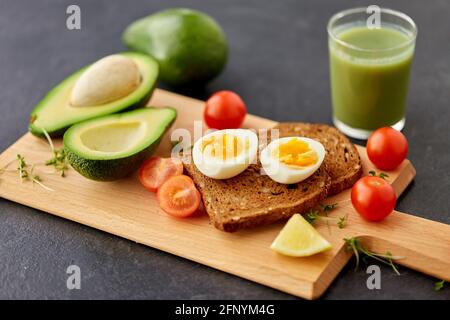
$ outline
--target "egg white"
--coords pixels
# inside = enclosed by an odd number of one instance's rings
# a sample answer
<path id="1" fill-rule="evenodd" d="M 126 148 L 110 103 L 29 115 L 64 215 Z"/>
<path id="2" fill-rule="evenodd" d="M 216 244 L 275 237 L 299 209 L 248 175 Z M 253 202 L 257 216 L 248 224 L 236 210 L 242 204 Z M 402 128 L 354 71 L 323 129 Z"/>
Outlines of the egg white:
<path id="1" fill-rule="evenodd" d="M 261 151 L 260 160 L 263 168 L 267 175 L 273 180 L 279 183 L 286 184 L 291 184 L 300 182 L 311 176 L 321 165 L 324 159 L 326 151 L 321 143 L 313 139 L 302 137 L 285 137 L 273 141 L 265 148 Z M 318 156 L 318 161 L 313 165 L 306 167 L 297 167 L 288 165 L 282 162 L 272 154 L 275 149 L 281 144 L 288 143 L 291 139 L 297 139 L 308 143 L 310 149 L 315 150 Z"/>
<path id="2" fill-rule="evenodd" d="M 249 165 L 256 162 L 258 146 L 258 137 L 253 131 L 244 129 L 226 129 L 224 130 L 214 131 L 200 138 L 194 145 L 192 151 L 192 155 L 193 161 L 198 170 L 204 175 L 214 179 L 226 179 L 231 178 L 239 174 L 248 168 Z M 202 152 L 203 141 L 212 136 L 221 136 L 227 134 L 235 136 L 244 143 L 248 139 L 249 143 L 248 148 L 244 148 L 241 153 L 235 157 L 223 160 L 219 158 L 209 156 L 207 153 Z"/>

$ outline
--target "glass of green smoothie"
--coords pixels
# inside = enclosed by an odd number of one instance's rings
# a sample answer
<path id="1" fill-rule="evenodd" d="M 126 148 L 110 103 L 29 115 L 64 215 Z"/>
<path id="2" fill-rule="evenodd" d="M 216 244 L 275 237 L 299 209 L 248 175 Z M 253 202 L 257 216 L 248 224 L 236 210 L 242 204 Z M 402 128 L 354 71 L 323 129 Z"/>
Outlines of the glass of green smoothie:
<path id="1" fill-rule="evenodd" d="M 328 24 L 329 51 L 331 84 L 331 92 L 333 111 L 333 121 L 336 127 L 350 137 L 361 139 L 366 139 L 372 131 L 380 127 L 391 126 L 400 131 L 405 125 L 406 102 L 410 72 L 414 51 L 417 29 L 415 24 L 411 18 L 405 14 L 391 9 L 380 8 L 376 27 L 373 19 L 367 22 L 371 14 L 366 13 L 367 7 L 346 10 L 333 15 Z"/>

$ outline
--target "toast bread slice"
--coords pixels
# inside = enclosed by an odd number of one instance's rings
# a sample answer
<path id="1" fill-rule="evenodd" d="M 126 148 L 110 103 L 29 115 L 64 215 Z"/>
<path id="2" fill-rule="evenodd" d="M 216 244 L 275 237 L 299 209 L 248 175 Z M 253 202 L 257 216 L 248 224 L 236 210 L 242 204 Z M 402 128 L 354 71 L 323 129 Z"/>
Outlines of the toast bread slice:
<path id="1" fill-rule="evenodd" d="M 317 140 L 323 144 L 327 152 L 327 156 L 324 160 L 325 167 L 331 178 L 331 185 L 328 192 L 329 196 L 337 194 L 346 189 L 351 187 L 362 175 L 362 163 L 358 152 L 355 146 L 341 133 L 334 127 L 324 124 L 296 123 L 280 123 L 273 128 L 278 129 L 280 137 L 293 136 L 303 136 Z"/>
<path id="2" fill-rule="evenodd" d="M 266 175 L 261 174 L 261 167 L 260 163 L 250 165 L 246 170 L 237 176 L 230 179 L 222 180 L 213 179 L 203 175 L 192 162 L 192 158 L 189 154 L 182 159 L 185 170 L 192 179 L 201 193 L 205 208 L 212 222 L 216 228 L 229 232 L 244 228 L 249 228 L 271 223 L 288 218 L 295 213 L 304 213 L 315 207 L 324 199 L 330 195 L 336 194 L 352 186 L 362 174 L 362 167 L 360 158 L 355 146 L 342 134 L 336 128 L 323 124 L 293 123 L 281 123 L 273 128 L 279 130 L 279 137 L 294 136 L 303 136 L 318 140 L 323 144 L 327 152 L 322 166 L 309 178 L 297 184 L 289 185 L 279 184 Z M 265 146 L 263 139 L 260 139 L 259 151 Z M 270 134 L 266 143 L 270 142 Z"/>
<path id="3" fill-rule="evenodd" d="M 295 213 L 303 213 L 315 207 L 321 201 L 326 198 L 331 180 L 322 165 L 311 177 L 297 184 L 289 185 L 279 184 L 266 175 L 260 175 L 261 164 L 252 164 L 242 173 L 232 178 L 221 180 L 213 179 L 203 175 L 194 164 L 183 161 L 186 172 L 193 180 L 201 194 L 204 205 L 212 223 L 218 229 L 229 232 L 233 232 L 239 229 L 268 224 L 288 218 Z"/>
<path id="4" fill-rule="evenodd" d="M 303 213 L 317 206 L 319 202 L 326 198 L 331 180 L 323 165 L 309 178 L 297 184 L 286 185 L 275 182 L 269 176 L 262 174 L 260 161 L 251 165 L 242 173 L 232 178 L 221 180 L 209 178 L 201 173 L 193 163 L 191 155 L 185 155 L 182 159 L 186 173 L 191 177 L 199 190 L 206 210 L 213 225 L 220 230 L 231 232 L 244 228 L 249 228 L 272 223 L 281 220 L 286 219 L 296 213 Z M 260 138 L 260 151 L 265 145 Z M 267 138 L 271 138 L 270 133 Z"/>

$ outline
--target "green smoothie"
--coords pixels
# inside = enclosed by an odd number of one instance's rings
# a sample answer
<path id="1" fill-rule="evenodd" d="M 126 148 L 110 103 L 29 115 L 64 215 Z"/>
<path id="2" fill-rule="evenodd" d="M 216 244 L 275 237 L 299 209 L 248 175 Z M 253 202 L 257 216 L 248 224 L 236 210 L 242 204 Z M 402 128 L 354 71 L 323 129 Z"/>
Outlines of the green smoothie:
<path id="1" fill-rule="evenodd" d="M 410 71 L 414 48 L 414 44 L 408 45 L 410 38 L 405 33 L 393 28 L 385 27 L 378 29 L 370 29 L 365 26 L 357 26 L 344 29 L 337 33 L 337 38 L 346 43 L 330 42 L 330 65 L 333 111 L 335 118 L 346 125 L 356 129 L 371 130 L 384 126 L 394 125 L 405 117 L 405 107 Z"/>

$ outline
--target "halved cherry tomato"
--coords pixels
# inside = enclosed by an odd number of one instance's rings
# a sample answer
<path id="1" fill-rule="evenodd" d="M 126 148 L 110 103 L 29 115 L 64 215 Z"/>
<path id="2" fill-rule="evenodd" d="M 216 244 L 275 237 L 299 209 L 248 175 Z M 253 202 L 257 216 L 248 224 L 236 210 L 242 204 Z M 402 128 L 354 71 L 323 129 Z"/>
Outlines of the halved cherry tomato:
<path id="1" fill-rule="evenodd" d="M 204 119 L 208 127 L 216 129 L 232 129 L 239 128 L 242 124 L 246 114 L 246 107 L 239 95 L 231 91 L 219 91 L 214 94 L 207 100 L 204 112 Z"/>
<path id="2" fill-rule="evenodd" d="M 406 157 L 408 152 L 408 142 L 404 135 L 400 132 L 390 127 L 384 127 L 378 129 L 372 133 L 368 140 L 366 148 L 369 159 L 373 162 L 376 167 L 383 170 L 392 170 L 399 166 Z"/>
<path id="3" fill-rule="evenodd" d="M 161 209 L 170 215 L 181 218 L 187 217 L 193 214 L 199 207 L 201 201 L 199 192 L 196 188 L 191 178 L 185 175 L 178 175 L 170 178 L 160 186 L 157 192 L 157 198 Z"/>
<path id="4" fill-rule="evenodd" d="M 351 192 L 351 200 L 354 208 L 361 216 L 370 221 L 381 221 L 394 210 L 396 203 L 396 196 L 393 187 L 386 181 L 381 178 L 372 176 L 365 176 L 357 181 L 353 186 Z"/>
<path id="5" fill-rule="evenodd" d="M 169 178 L 173 176 L 180 175 L 183 173 L 183 166 L 180 160 L 176 158 L 164 158 L 153 156 L 146 160 L 142 165 L 139 171 L 139 179 L 142 185 L 147 189 L 152 192 L 156 192 L 159 187 Z"/>

